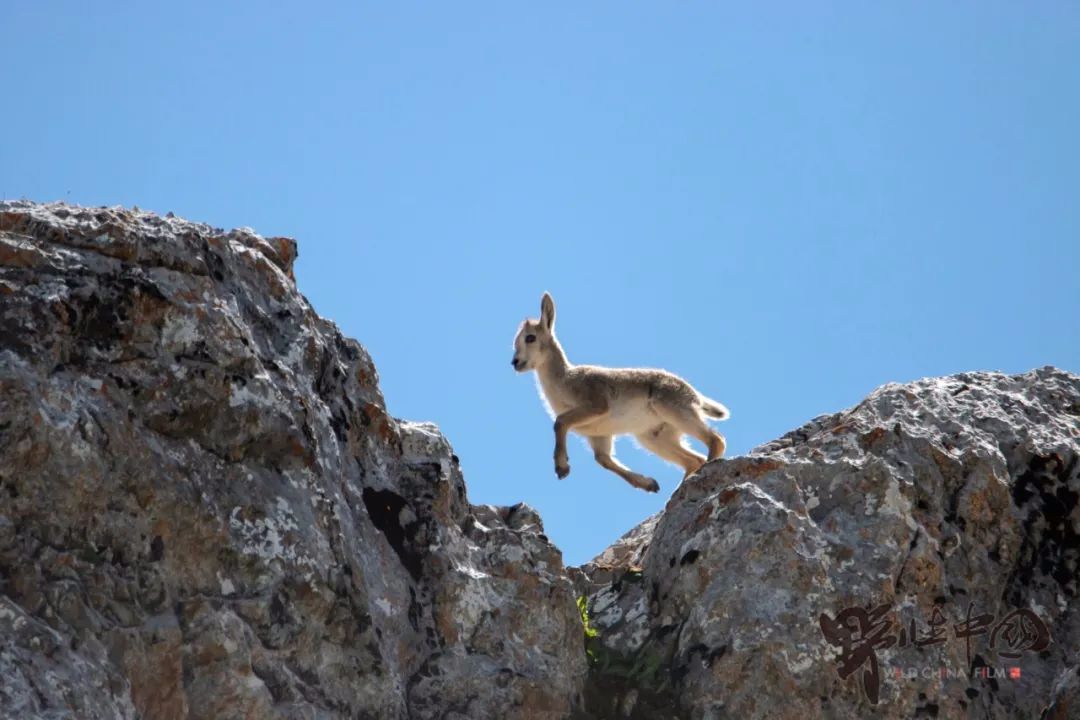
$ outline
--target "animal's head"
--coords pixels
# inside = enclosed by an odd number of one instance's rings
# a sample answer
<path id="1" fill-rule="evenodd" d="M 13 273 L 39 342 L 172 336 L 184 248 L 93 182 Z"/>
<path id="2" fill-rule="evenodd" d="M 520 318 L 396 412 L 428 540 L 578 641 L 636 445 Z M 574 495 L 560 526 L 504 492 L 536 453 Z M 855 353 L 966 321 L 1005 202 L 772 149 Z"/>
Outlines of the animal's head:
<path id="1" fill-rule="evenodd" d="M 541 315 L 539 319 L 527 319 L 522 323 L 514 340 L 514 353 L 511 364 L 519 373 L 535 369 L 543 364 L 554 342 L 555 305 L 550 294 L 544 293 L 541 303 Z"/>

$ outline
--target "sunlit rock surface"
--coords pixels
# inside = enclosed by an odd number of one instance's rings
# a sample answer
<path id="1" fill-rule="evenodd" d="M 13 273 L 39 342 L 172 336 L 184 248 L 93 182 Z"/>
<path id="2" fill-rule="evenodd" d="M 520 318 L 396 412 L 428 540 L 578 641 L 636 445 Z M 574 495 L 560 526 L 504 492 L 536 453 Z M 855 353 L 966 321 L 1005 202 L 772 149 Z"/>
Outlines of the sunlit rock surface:
<path id="1" fill-rule="evenodd" d="M 883 387 L 848 411 L 821 417 L 746 456 L 711 464 L 676 490 L 663 513 L 634 530 L 575 575 L 580 590 L 588 594 L 593 669 L 588 687 L 590 709 L 606 717 L 777 718 L 939 717 L 998 718 L 1080 718 L 1080 619 L 1077 609 L 1080 528 L 1080 377 L 1050 368 L 1013 376 L 978 372 Z M 828 642 L 822 627 L 848 607 L 871 609 L 883 606 L 877 682 L 863 678 L 870 661 L 840 679 L 841 645 Z M 909 632 L 914 619 L 917 639 L 928 640 L 931 621 L 940 622 L 945 641 L 917 646 Z M 1028 612 L 1044 623 L 1049 639 L 1042 649 Z M 989 669 L 1020 668 L 1020 678 L 993 677 Z M 991 615 L 993 622 L 964 625 L 970 604 L 972 616 Z M 1008 639 L 1026 647 L 1013 659 Z"/>
<path id="2" fill-rule="evenodd" d="M 314 312 L 293 284 L 294 242 L 134 211 L 14 202 L 0 204 L 0 718 L 563 718 L 578 708 L 585 671 L 580 615 L 558 551 L 545 538 L 539 516 L 525 505 L 503 508 L 469 505 L 457 457 L 435 426 L 401 422 L 388 416 L 367 351 Z"/>

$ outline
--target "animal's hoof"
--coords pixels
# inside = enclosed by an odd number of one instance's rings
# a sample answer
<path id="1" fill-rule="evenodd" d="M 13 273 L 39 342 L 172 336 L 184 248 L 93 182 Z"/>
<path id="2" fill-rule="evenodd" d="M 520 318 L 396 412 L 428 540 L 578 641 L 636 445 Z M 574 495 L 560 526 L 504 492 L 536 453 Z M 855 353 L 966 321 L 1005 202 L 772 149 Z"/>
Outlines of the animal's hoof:
<path id="1" fill-rule="evenodd" d="M 645 491 L 654 493 L 659 491 L 659 485 L 655 479 L 635 473 L 631 473 L 626 479 L 631 485 Z"/>
<path id="2" fill-rule="evenodd" d="M 560 465 L 556 464 L 555 469 L 556 474 L 559 479 L 563 479 L 569 475 L 570 471 L 570 465 Z"/>

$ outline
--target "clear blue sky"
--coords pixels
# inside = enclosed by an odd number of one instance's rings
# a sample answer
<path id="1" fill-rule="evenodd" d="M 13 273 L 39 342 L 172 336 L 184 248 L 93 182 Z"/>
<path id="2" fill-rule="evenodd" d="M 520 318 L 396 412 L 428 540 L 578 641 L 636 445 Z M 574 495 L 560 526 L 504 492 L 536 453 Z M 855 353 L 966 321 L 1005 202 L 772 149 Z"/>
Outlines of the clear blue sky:
<path id="1" fill-rule="evenodd" d="M 299 238 L 299 286 L 318 310 L 364 344 L 375 358 L 392 414 L 438 422 L 461 456 L 473 503 L 526 502 L 541 510 L 548 532 L 572 564 L 582 562 L 665 503 L 681 475 L 622 439 L 618 453 L 629 465 L 660 480 L 661 494 L 647 495 L 596 466 L 581 442 L 570 443 L 572 476 L 557 482 L 552 469 L 552 432 L 531 380 L 510 370 L 511 341 L 520 319 L 537 313 L 541 291 L 550 290 L 559 304 L 558 331 L 573 362 L 668 367 L 732 408 L 733 418 L 722 425 L 732 453 L 742 453 L 818 415 L 848 406 L 882 383 L 975 369 L 1022 371 L 1048 363 L 1080 371 L 1080 3 L 739 3 L 318 3 L 300 10 L 255 3 L 6 2 L 0 15 L 0 64 L 5 78 L 0 123 L 0 195 L 90 204 L 122 204 Z"/>

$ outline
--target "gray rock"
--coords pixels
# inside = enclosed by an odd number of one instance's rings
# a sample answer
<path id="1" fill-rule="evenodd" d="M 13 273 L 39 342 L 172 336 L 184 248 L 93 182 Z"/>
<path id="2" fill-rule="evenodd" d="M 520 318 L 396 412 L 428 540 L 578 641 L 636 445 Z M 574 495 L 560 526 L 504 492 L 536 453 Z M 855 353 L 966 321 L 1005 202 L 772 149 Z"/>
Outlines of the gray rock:
<path id="1" fill-rule="evenodd" d="M 680 486 L 661 515 L 645 523 L 581 570 L 575 581 L 588 595 L 592 665 L 588 690 L 590 710 L 602 717 L 778 718 L 935 717 L 1016 718 L 1077 716 L 1077 674 L 1080 670 L 1080 615 L 1077 606 L 1080 541 L 1080 377 L 1046 367 L 1018 376 L 976 372 L 881 388 L 853 409 L 820 418 L 742 457 L 712 463 Z M 840 678 L 842 636 L 834 646 L 823 629 L 845 609 L 880 607 L 882 644 L 874 649 L 879 671 L 877 683 L 864 676 L 871 658 Z M 909 631 L 914 620 L 917 639 L 929 639 L 930 623 L 940 621 L 944 641 L 919 647 Z M 988 624 L 964 625 L 970 604 L 973 616 L 992 615 Z M 1021 669 L 1021 679 L 992 676 L 1013 666 Z M 1044 649 L 1034 633 L 1040 621 L 1049 635 Z M 851 622 L 876 621 L 852 610 Z M 965 626 L 983 633 L 963 638 Z M 863 633 L 850 635 L 854 652 Z"/>
<path id="2" fill-rule="evenodd" d="M 388 415 L 367 351 L 313 312 L 292 281 L 295 242 L 135 211 L 14 202 L 0 204 L 0 718 L 563 718 L 578 709 L 585 672 L 580 617 L 562 561 L 531 508 L 470 507 L 457 459 L 436 426 L 398 421 Z"/>

